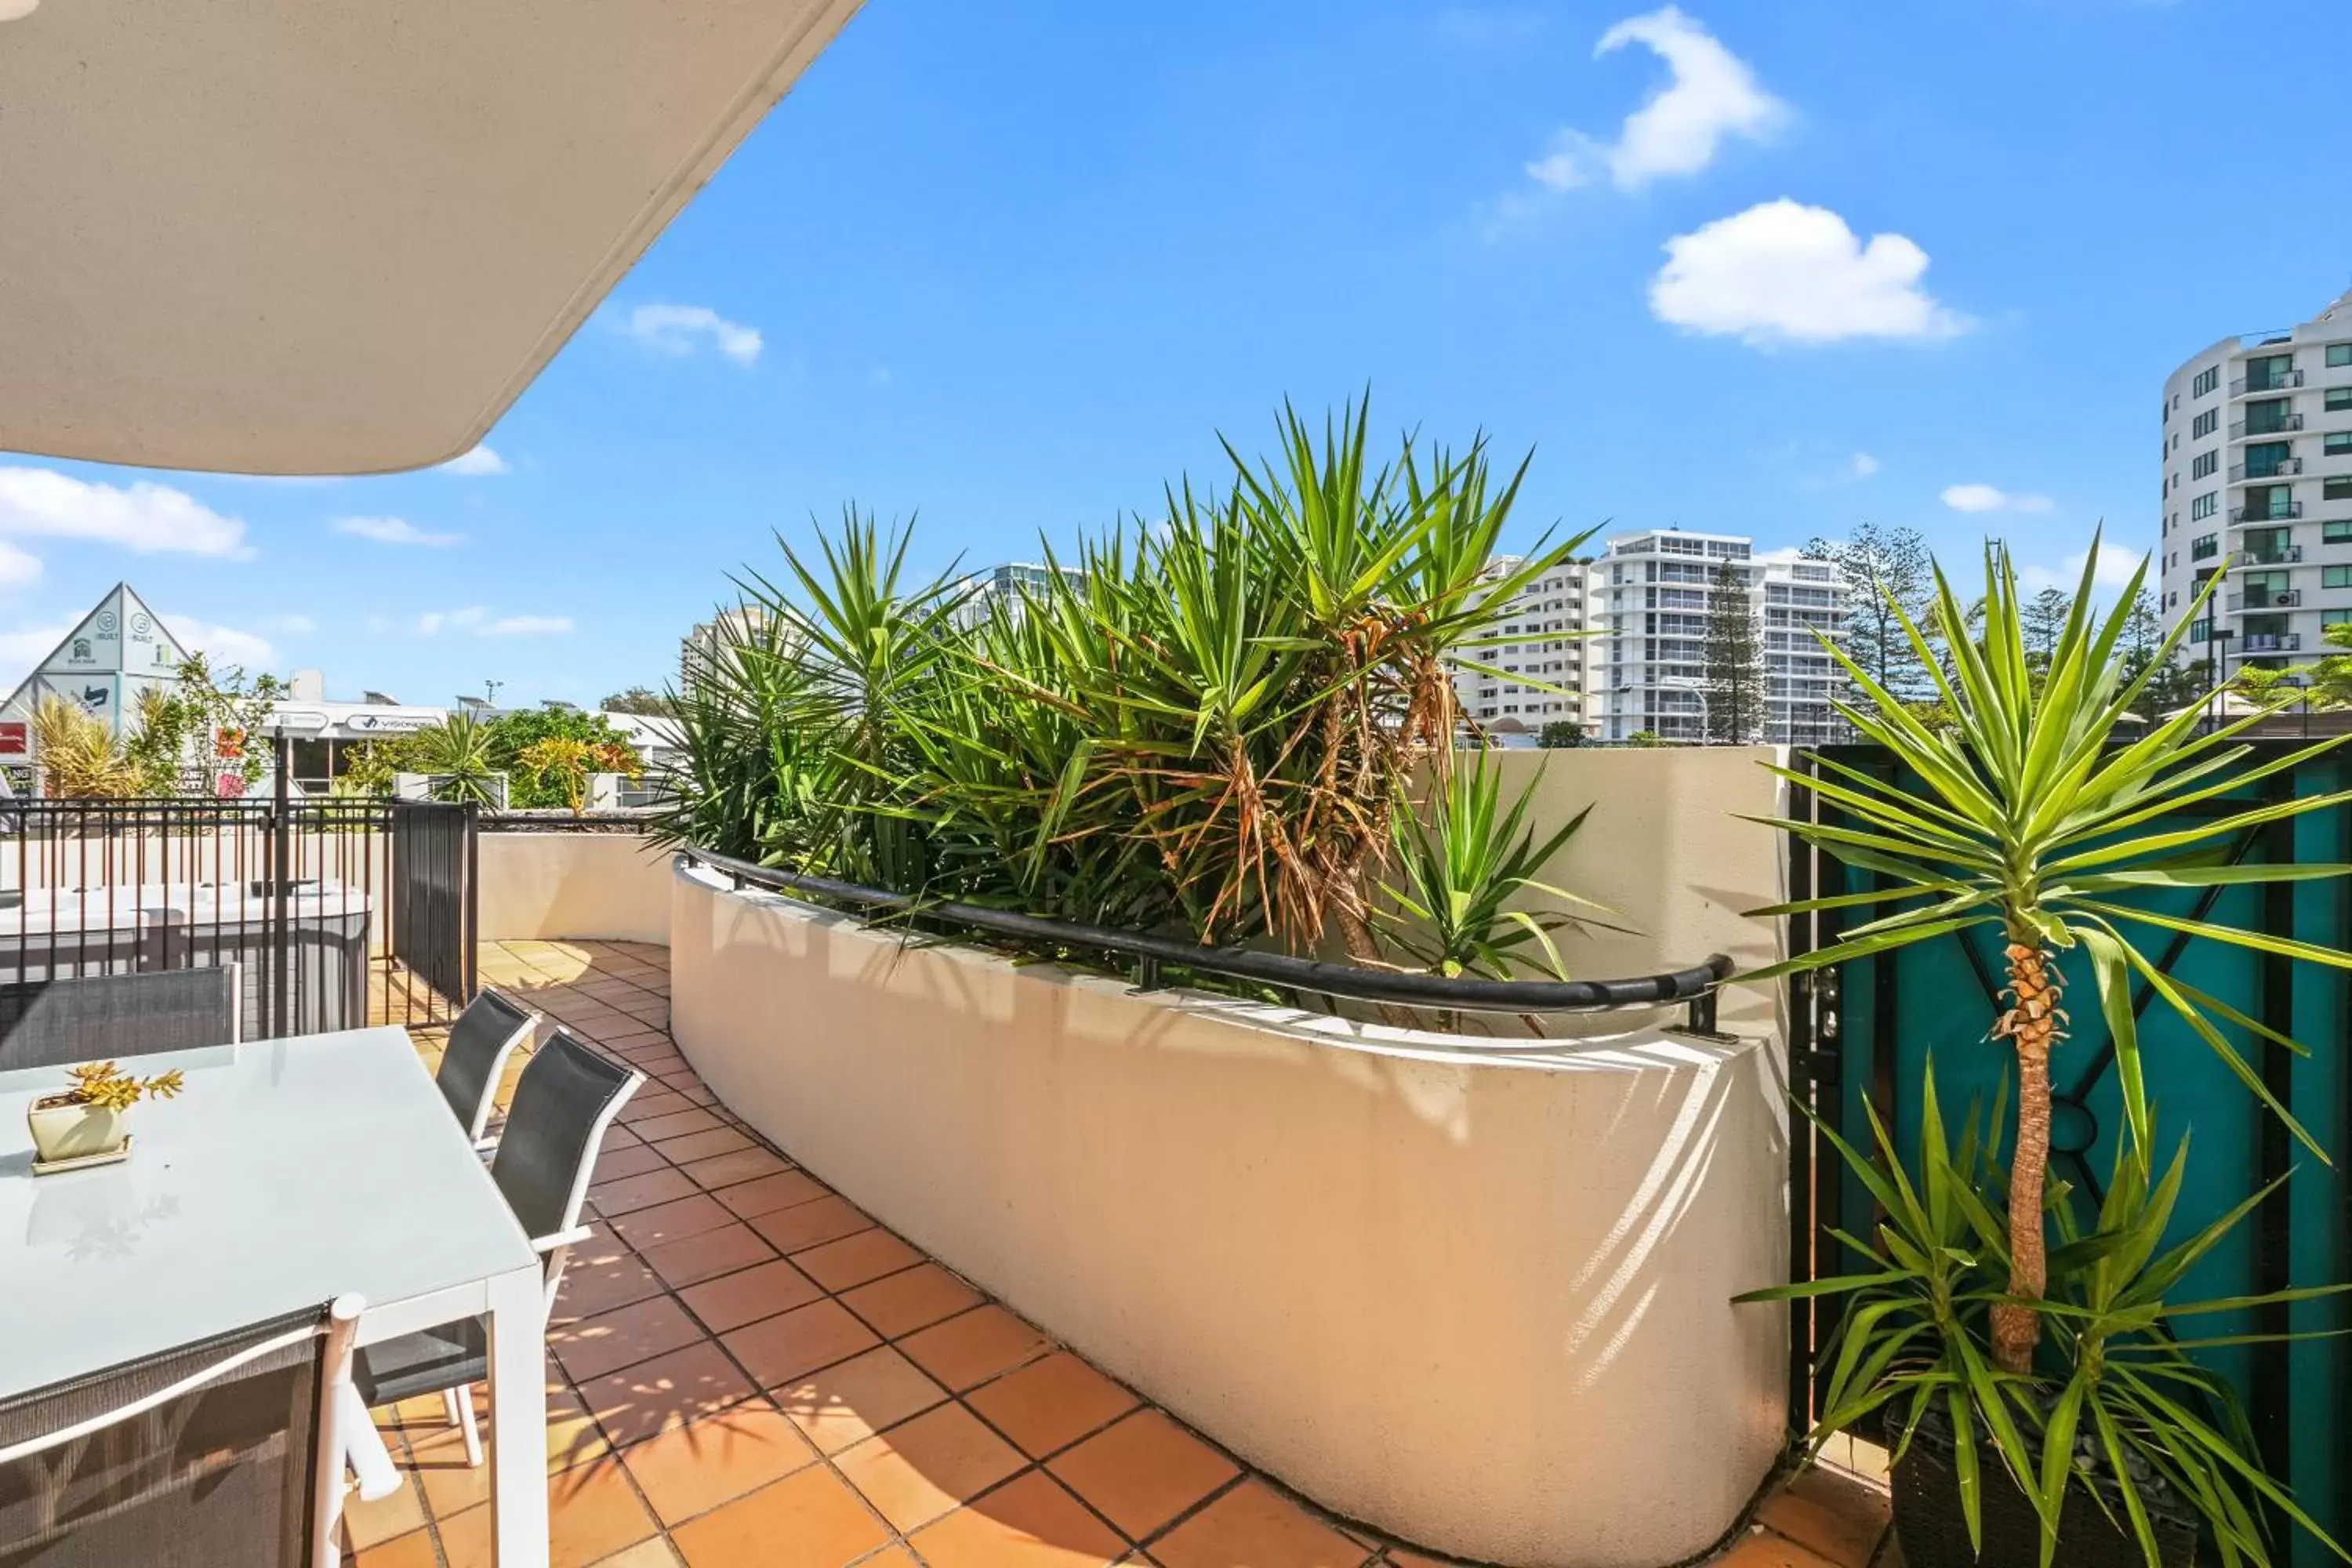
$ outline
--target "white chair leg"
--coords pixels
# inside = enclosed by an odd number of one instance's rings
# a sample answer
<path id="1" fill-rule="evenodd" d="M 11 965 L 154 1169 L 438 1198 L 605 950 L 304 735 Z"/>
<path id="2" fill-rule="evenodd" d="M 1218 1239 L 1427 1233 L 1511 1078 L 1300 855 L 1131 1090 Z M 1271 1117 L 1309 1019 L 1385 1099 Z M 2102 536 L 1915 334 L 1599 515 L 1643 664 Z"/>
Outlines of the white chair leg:
<path id="1" fill-rule="evenodd" d="M 467 1384 L 451 1392 L 451 1397 L 458 1415 L 463 1435 L 465 1449 L 469 1468 L 480 1468 L 484 1458 L 471 1385 Z"/>

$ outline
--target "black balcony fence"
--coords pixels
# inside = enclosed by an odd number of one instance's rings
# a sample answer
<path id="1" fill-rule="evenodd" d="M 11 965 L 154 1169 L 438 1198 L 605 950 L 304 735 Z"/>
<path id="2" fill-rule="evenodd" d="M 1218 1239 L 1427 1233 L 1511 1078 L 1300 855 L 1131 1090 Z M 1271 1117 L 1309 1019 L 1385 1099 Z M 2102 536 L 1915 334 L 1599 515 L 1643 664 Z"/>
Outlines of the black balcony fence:
<path id="1" fill-rule="evenodd" d="M 445 1021 L 471 995 L 476 885 L 473 813 L 467 806 L 362 799 L 12 799 L 0 802 L 0 984 L 237 964 L 242 1037 L 267 1038 L 362 1026 L 373 1021 L 423 1025 Z"/>

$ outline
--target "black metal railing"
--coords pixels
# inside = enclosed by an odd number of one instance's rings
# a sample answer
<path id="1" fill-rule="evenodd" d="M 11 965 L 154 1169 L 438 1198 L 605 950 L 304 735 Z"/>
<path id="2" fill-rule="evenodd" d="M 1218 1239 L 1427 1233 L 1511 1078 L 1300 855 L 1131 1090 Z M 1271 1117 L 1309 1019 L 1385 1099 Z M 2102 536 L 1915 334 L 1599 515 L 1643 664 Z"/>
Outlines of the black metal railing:
<path id="1" fill-rule="evenodd" d="M 1691 967 L 1639 977 L 1580 981 L 1503 981 L 1386 972 L 1237 947 L 1209 947 L 1181 938 L 1033 916 L 986 906 L 933 900 L 767 867 L 687 846 L 678 853 L 732 879 L 737 888 L 751 885 L 878 911 L 923 918 L 1027 941 L 1121 955 L 1137 961 L 1137 984 L 1146 990 L 1159 987 L 1162 967 L 1172 967 L 1337 999 L 1444 1011 L 1548 1014 L 1687 1004 L 1687 1027 L 1695 1033 L 1716 1034 L 1716 993 L 1735 969 L 1729 956 L 1717 953 Z"/>
<path id="2" fill-rule="evenodd" d="M 362 1026 L 373 1020 L 414 1024 L 441 1021 L 470 994 L 470 926 L 430 921 L 412 944 L 390 941 L 425 894 L 405 871 L 416 858 L 402 847 L 422 824 L 393 803 L 374 800 L 171 797 L 137 799 L 0 799 L 0 984 L 237 964 L 242 1035 L 257 1039 Z M 452 895 L 470 912 L 473 881 L 470 843 L 463 842 Z"/>

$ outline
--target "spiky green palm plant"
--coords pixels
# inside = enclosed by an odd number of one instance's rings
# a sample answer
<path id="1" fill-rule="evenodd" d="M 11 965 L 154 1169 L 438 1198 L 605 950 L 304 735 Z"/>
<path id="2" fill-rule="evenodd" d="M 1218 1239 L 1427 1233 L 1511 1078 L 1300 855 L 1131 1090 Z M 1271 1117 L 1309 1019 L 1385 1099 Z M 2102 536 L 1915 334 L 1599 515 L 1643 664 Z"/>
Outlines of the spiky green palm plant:
<path id="1" fill-rule="evenodd" d="M 2331 739 L 2264 761 L 2238 741 L 2269 709 L 2200 735 L 2200 714 L 2191 709 L 2129 741 L 2118 731 L 2155 667 L 2168 659 L 2220 579 L 2189 608 L 2147 669 L 2127 680 L 2116 650 L 2147 567 L 2145 560 L 2105 616 L 2094 614 L 2095 536 L 2069 617 L 2046 662 L 2029 658 L 2014 570 L 2005 550 L 1989 546 L 1980 636 L 1946 637 L 1940 649 L 1897 607 L 1905 631 L 1937 686 L 1944 723 L 1926 722 L 1824 637 L 1867 704 L 1838 706 L 1852 726 L 1924 782 L 1911 789 L 1822 756 L 1815 776 L 1773 767 L 1847 814 L 1853 826 L 1765 818 L 1852 866 L 1892 879 L 1895 887 L 1774 906 L 1759 916 L 1902 905 L 1844 931 L 1832 945 L 1745 976 L 1758 981 L 1992 926 L 2004 940 L 2007 1004 L 1990 1028 L 2014 1050 L 2018 1089 L 2011 1170 L 2009 1300 L 1992 1309 L 1992 1347 L 2000 1366 L 2021 1374 L 2032 1364 L 2047 1273 L 2043 1223 L 2051 1107 L 2049 1058 L 2064 1037 L 2060 953 L 2085 953 L 2111 1037 L 2127 1123 L 2137 1147 L 2148 1148 L 2147 1095 L 2131 991 L 2135 975 L 2315 1153 L 2322 1152 L 2222 1032 L 2217 1019 L 2303 1053 L 2305 1047 L 2151 963 L 2127 932 L 2139 926 L 2336 967 L 2352 967 L 2352 954 L 2253 931 L 2179 918 L 2126 900 L 2148 891 L 2344 876 L 2346 865 L 2221 865 L 2218 852 L 2233 834 L 2352 799 L 2349 791 L 2274 801 L 2161 828 L 2157 823 L 2284 772 L 2338 743 Z M 1937 624 L 1968 627 L 1972 618 L 1937 567 Z"/>
<path id="2" fill-rule="evenodd" d="M 1540 879 L 1538 874 L 1574 837 L 1591 812 L 1589 805 L 1541 839 L 1528 822 L 1540 774 L 1505 804 L 1500 766 L 1482 752 L 1432 787 L 1424 804 L 1402 799 L 1391 818 L 1392 878 L 1382 886 L 1392 908 L 1382 910 L 1396 945 L 1434 975 L 1512 979 L 1529 965 L 1556 979 L 1569 975 L 1552 934 L 1584 922 L 1607 926 L 1603 908 Z M 1531 893 L 1542 900 L 1534 910 L 1523 907 Z"/>

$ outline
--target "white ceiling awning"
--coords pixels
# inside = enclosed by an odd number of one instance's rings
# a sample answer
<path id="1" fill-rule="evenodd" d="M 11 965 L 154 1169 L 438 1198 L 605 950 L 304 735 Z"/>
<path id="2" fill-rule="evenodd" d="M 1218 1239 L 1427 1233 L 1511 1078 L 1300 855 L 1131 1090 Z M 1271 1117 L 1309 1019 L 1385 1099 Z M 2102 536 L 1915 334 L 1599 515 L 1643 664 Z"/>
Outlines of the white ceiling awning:
<path id="1" fill-rule="evenodd" d="M 424 467 L 473 447 L 683 205 L 845 24 L 858 0 L 413 0 L 362 5 L 300 0 L 46 0 L 0 30 L 0 448 L 125 464 L 259 473 L 360 473 Z"/>

